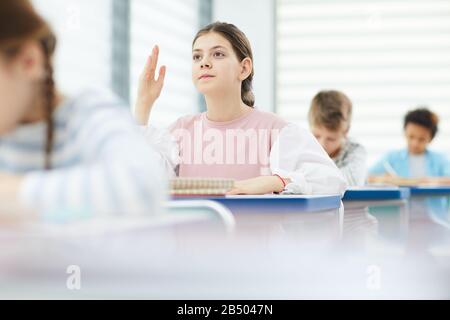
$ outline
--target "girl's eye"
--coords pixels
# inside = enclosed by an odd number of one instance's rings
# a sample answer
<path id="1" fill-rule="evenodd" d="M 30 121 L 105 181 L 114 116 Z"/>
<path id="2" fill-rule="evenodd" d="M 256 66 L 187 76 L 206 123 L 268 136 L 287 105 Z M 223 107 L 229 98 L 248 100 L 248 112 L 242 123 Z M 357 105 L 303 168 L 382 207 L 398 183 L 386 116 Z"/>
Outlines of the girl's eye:
<path id="1" fill-rule="evenodd" d="M 215 52 L 213 56 L 216 57 L 220 57 L 218 58 L 223 57 L 226 56 L 221 52 Z"/>
<path id="2" fill-rule="evenodd" d="M 199 55 L 194 55 L 193 58 L 194 61 L 199 61 L 201 58 L 201 56 Z"/>

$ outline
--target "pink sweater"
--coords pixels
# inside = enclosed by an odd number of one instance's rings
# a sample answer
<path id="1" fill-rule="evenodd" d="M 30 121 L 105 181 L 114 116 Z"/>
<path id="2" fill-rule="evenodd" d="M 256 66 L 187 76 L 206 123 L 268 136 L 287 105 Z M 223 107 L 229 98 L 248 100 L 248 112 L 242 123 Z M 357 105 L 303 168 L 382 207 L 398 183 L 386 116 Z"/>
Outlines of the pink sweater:
<path id="1" fill-rule="evenodd" d="M 272 147 L 280 132 L 288 123 L 277 116 L 273 114 L 254 109 L 249 113 L 237 119 L 227 122 L 214 122 L 209 120 L 205 113 L 182 117 L 171 126 L 170 131 L 178 142 L 181 160 L 179 171 L 179 177 L 204 177 L 229 178 L 241 180 L 272 174 L 270 170 L 269 158 Z"/>

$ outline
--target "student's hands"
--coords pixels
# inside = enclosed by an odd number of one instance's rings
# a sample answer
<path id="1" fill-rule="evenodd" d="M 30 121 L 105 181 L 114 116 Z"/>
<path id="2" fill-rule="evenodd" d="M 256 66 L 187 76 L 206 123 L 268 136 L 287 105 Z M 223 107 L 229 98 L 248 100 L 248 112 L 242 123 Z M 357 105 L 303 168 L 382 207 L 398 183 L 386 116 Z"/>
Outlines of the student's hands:
<path id="1" fill-rule="evenodd" d="M 395 176 L 388 174 L 384 174 L 386 175 L 378 176 L 372 176 L 368 177 L 367 182 L 370 184 L 380 185 L 391 186 L 400 186 L 413 185 L 418 184 L 418 179 L 414 179 L 414 181 L 411 179 Z"/>
<path id="2" fill-rule="evenodd" d="M 426 177 L 420 179 L 420 185 L 429 186 L 450 186 L 450 177 Z"/>
<path id="3" fill-rule="evenodd" d="M 367 182 L 373 184 L 381 184 L 385 183 L 386 184 L 390 184 L 393 180 L 394 177 L 388 174 L 384 174 L 386 175 L 378 176 L 370 176 L 367 178 Z"/>
<path id="4" fill-rule="evenodd" d="M 24 212 L 17 200 L 20 188 L 23 178 L 20 176 L 7 173 L 0 172 L 0 225 L 11 224 L 18 222 L 23 218 L 23 214 Z"/>
<path id="5" fill-rule="evenodd" d="M 256 178 L 245 180 L 235 182 L 235 187 L 226 194 L 231 195 L 259 195 L 270 194 L 276 192 L 283 192 L 284 188 L 283 182 L 276 176 L 262 176 Z M 287 180 L 286 183 L 290 183 Z"/>
<path id="6" fill-rule="evenodd" d="M 433 177 L 411 178 L 404 178 L 387 174 L 383 176 L 373 176 L 368 178 L 368 183 L 385 184 L 391 185 L 406 186 L 416 185 L 427 186 L 450 185 L 450 177 Z"/>
<path id="7" fill-rule="evenodd" d="M 20 176 L 7 173 L 4 173 L 0 171 L 0 199 L 3 200 L 8 198 L 13 199 L 18 195 L 21 183 L 23 178 Z"/>
<path id="8" fill-rule="evenodd" d="M 163 88 L 166 71 L 166 67 L 162 66 L 159 71 L 158 79 L 155 79 L 155 75 L 159 57 L 159 47 L 155 46 L 150 57 L 148 59 L 140 78 L 139 84 L 138 95 L 136 104 L 135 115 L 137 122 L 141 125 L 146 125 L 148 121 L 151 110 L 155 102 L 159 97 Z"/>

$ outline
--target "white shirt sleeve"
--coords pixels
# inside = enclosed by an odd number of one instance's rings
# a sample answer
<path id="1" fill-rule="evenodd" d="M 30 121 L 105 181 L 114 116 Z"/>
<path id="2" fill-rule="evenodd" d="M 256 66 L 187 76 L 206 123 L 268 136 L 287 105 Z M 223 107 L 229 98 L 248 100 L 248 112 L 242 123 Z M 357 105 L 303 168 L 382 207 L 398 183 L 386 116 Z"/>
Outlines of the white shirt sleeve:
<path id="1" fill-rule="evenodd" d="M 180 162 L 179 148 L 177 143 L 174 138 L 169 131 L 170 130 L 157 128 L 150 125 L 146 126 L 141 126 L 140 129 L 144 136 L 148 144 L 159 154 L 161 163 L 165 168 L 170 177 L 174 177 L 177 168 L 181 161 Z"/>
<path id="2" fill-rule="evenodd" d="M 292 182 L 286 186 L 285 193 L 313 195 L 314 194 L 338 194 L 343 195 L 346 190 L 347 184 L 342 174 L 333 161 L 327 154 L 310 132 L 294 124 L 290 124 L 282 129 L 272 148 L 270 156 L 270 166 L 273 174 L 277 174 L 284 178 L 289 178 Z"/>

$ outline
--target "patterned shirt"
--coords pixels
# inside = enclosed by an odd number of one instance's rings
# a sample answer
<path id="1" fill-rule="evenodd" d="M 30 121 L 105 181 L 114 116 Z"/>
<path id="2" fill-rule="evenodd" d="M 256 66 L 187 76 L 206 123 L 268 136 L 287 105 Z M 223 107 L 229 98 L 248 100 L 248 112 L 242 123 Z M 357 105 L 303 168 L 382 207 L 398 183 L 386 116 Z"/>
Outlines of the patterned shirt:
<path id="1" fill-rule="evenodd" d="M 0 138 L 0 171 L 24 175 L 24 180 L 21 187 L 19 199 L 23 205 L 43 215 L 62 216 L 71 214 L 77 216 L 135 214 L 151 214 L 157 211 L 165 190 L 162 159 L 146 142 L 132 119 L 130 111 L 112 93 L 96 90 L 89 90 L 73 98 L 67 100 L 54 111 L 54 140 L 51 158 L 52 170 L 44 171 L 45 157 L 44 152 L 46 127 L 45 123 L 22 125 L 12 132 Z"/>
<path id="2" fill-rule="evenodd" d="M 364 185 L 366 180 L 367 174 L 367 154 L 365 148 L 361 145 L 357 143 L 350 139 L 347 139 L 341 150 L 337 156 L 333 159 L 338 167 L 341 171 L 349 186 L 360 186 Z"/>

